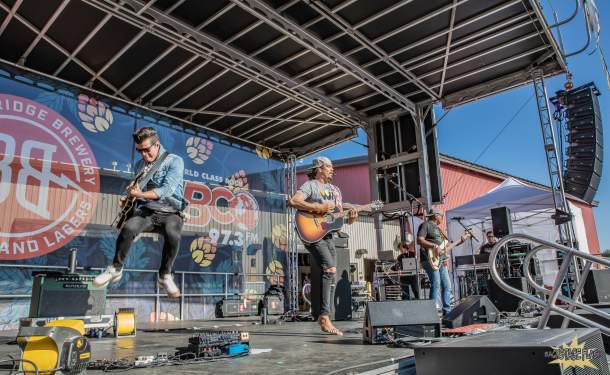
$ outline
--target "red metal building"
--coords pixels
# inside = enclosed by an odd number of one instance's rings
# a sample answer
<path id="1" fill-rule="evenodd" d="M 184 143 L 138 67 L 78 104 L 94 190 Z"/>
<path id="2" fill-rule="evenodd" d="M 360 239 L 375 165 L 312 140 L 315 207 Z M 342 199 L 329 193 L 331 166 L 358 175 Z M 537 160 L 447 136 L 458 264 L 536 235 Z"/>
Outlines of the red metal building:
<path id="1" fill-rule="evenodd" d="M 445 198 L 443 204 L 439 206 L 444 212 L 481 196 L 498 185 L 507 177 L 514 177 L 536 186 L 545 187 L 543 185 L 459 159 L 445 155 L 441 155 L 440 160 L 443 191 Z M 369 202 L 371 198 L 369 179 L 368 161 L 366 156 L 361 156 L 334 161 L 335 176 L 333 183 L 340 187 L 342 192 L 344 201 L 357 204 L 364 204 Z M 587 240 L 590 252 L 594 254 L 600 254 L 600 247 L 593 210 L 594 206 L 576 198 L 569 198 L 575 205 L 581 208 L 586 231 Z M 307 178 L 305 171 L 299 167 L 297 179 L 299 187 Z"/>

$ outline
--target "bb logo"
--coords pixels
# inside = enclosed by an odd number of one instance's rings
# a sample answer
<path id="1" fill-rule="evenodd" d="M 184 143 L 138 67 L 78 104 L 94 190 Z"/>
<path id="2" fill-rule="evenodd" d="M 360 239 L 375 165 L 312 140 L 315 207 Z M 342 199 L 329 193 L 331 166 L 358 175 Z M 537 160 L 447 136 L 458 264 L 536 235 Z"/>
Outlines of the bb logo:
<path id="1" fill-rule="evenodd" d="M 0 94 L 0 213 L 0 260 L 10 260 L 31 258 L 57 250 L 77 236 L 89 221 L 94 211 L 100 184 L 99 172 L 94 155 L 81 133 L 66 119 L 50 108 L 22 97 Z"/>

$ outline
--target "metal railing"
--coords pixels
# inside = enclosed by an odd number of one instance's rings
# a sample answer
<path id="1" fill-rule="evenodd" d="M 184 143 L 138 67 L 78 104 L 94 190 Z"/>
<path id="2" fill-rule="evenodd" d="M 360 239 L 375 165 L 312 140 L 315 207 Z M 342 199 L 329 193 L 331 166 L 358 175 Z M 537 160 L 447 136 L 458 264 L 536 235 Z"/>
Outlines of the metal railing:
<path id="1" fill-rule="evenodd" d="M 274 280 L 276 284 L 280 284 L 280 279 L 285 276 L 276 274 L 254 273 L 249 274 L 245 273 L 215 272 L 191 271 L 174 271 L 176 282 L 180 282 L 181 295 L 179 299 L 180 313 L 180 320 L 184 320 L 185 304 L 185 300 L 194 297 L 227 297 L 231 295 L 237 295 L 241 296 L 252 295 L 259 296 L 265 293 L 253 293 L 237 292 L 231 291 L 229 283 L 229 278 L 240 277 L 244 278 L 243 286 L 247 283 L 246 279 L 254 277 L 263 279 L 266 277 Z M 187 275 L 195 275 L 203 277 L 208 276 L 215 276 L 224 275 L 224 282 L 222 292 L 214 293 L 185 293 L 186 281 L 185 279 Z M 155 277 L 155 293 L 113 293 L 106 294 L 107 298 L 155 298 L 155 320 L 158 321 L 161 314 L 161 298 L 166 297 L 166 293 L 161 293 Z M 0 268 L 52 270 L 64 271 L 69 270 L 69 266 L 30 265 L 28 264 L 0 264 Z M 10 294 L 0 293 L 0 301 L 4 299 L 27 299 L 31 298 L 31 294 Z M 158 278 L 158 271 L 145 269 L 131 269 L 125 268 L 122 272 L 145 273 L 154 274 Z M 106 268 L 88 267 L 75 267 L 79 271 L 102 271 Z"/>
<path id="2" fill-rule="evenodd" d="M 545 328 L 548 322 L 550 314 L 554 312 L 564 317 L 562 328 L 567 327 L 569 319 L 588 327 L 597 328 L 607 335 L 610 335 L 610 328 L 604 325 L 583 317 L 573 312 L 576 307 L 610 321 L 610 314 L 580 301 L 580 297 L 588 274 L 593 263 L 601 264 L 610 268 L 610 259 L 592 255 L 573 248 L 542 240 L 526 234 L 511 234 L 499 240 L 492 249 L 489 262 L 492 277 L 497 285 L 507 292 L 520 298 L 544 307 L 542 316 L 538 325 L 539 330 Z M 496 266 L 496 259 L 501 248 L 511 240 L 526 240 L 536 245 L 528 253 L 524 260 L 523 271 L 528 283 L 540 294 L 547 297 L 546 299 L 535 296 L 510 286 L 502 280 Z M 529 264 L 535 254 L 544 249 L 552 249 L 564 253 L 563 261 L 557 275 L 552 289 L 548 289 L 536 282 L 530 273 Z M 585 264 L 575 287 L 574 295 L 570 298 L 561 294 L 561 287 L 564 279 L 567 275 L 571 264 L 575 258 L 585 259 Z M 556 304 L 557 300 L 567 304 L 562 306 Z"/>

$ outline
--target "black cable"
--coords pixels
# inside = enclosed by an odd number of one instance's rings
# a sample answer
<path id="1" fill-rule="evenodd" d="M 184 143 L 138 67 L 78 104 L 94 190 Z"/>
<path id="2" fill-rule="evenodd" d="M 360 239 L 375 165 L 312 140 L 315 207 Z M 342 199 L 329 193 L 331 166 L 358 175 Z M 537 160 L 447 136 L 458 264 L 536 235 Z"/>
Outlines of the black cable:
<path id="1" fill-rule="evenodd" d="M 5 363 L 12 363 L 12 364 L 9 375 L 16 374 L 31 374 L 32 372 L 31 370 L 27 371 L 14 371 L 17 364 L 20 363 L 27 363 L 31 365 L 34 369 L 34 371 L 35 375 L 39 375 L 39 370 L 37 365 L 32 361 L 26 359 L 18 358 L 13 358 L 13 357 L 9 355 L 9 359 L 0 360 L 0 364 Z"/>

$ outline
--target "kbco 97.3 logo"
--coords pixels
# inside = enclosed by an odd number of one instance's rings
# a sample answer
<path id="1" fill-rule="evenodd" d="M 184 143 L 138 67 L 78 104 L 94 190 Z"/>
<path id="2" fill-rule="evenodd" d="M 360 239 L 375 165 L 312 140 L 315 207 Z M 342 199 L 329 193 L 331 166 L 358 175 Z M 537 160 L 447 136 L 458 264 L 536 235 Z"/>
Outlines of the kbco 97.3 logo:
<path id="1" fill-rule="evenodd" d="M 99 173 L 94 155 L 81 133 L 66 119 L 50 108 L 22 97 L 0 94 L 0 213 L 0 260 L 25 259 L 51 252 L 65 245 L 78 235 L 90 219 L 95 208 L 100 182 Z"/>
<path id="2" fill-rule="evenodd" d="M 218 224 L 225 225 L 236 224 L 240 230 L 252 230 L 257 226 L 259 218 L 259 207 L 255 198 L 248 191 L 232 192 L 229 188 L 222 186 L 218 186 L 211 188 L 207 185 L 190 181 L 187 181 L 185 187 L 185 197 L 189 201 L 188 212 L 190 217 L 185 224 L 201 227 L 206 227 L 212 220 Z"/>

